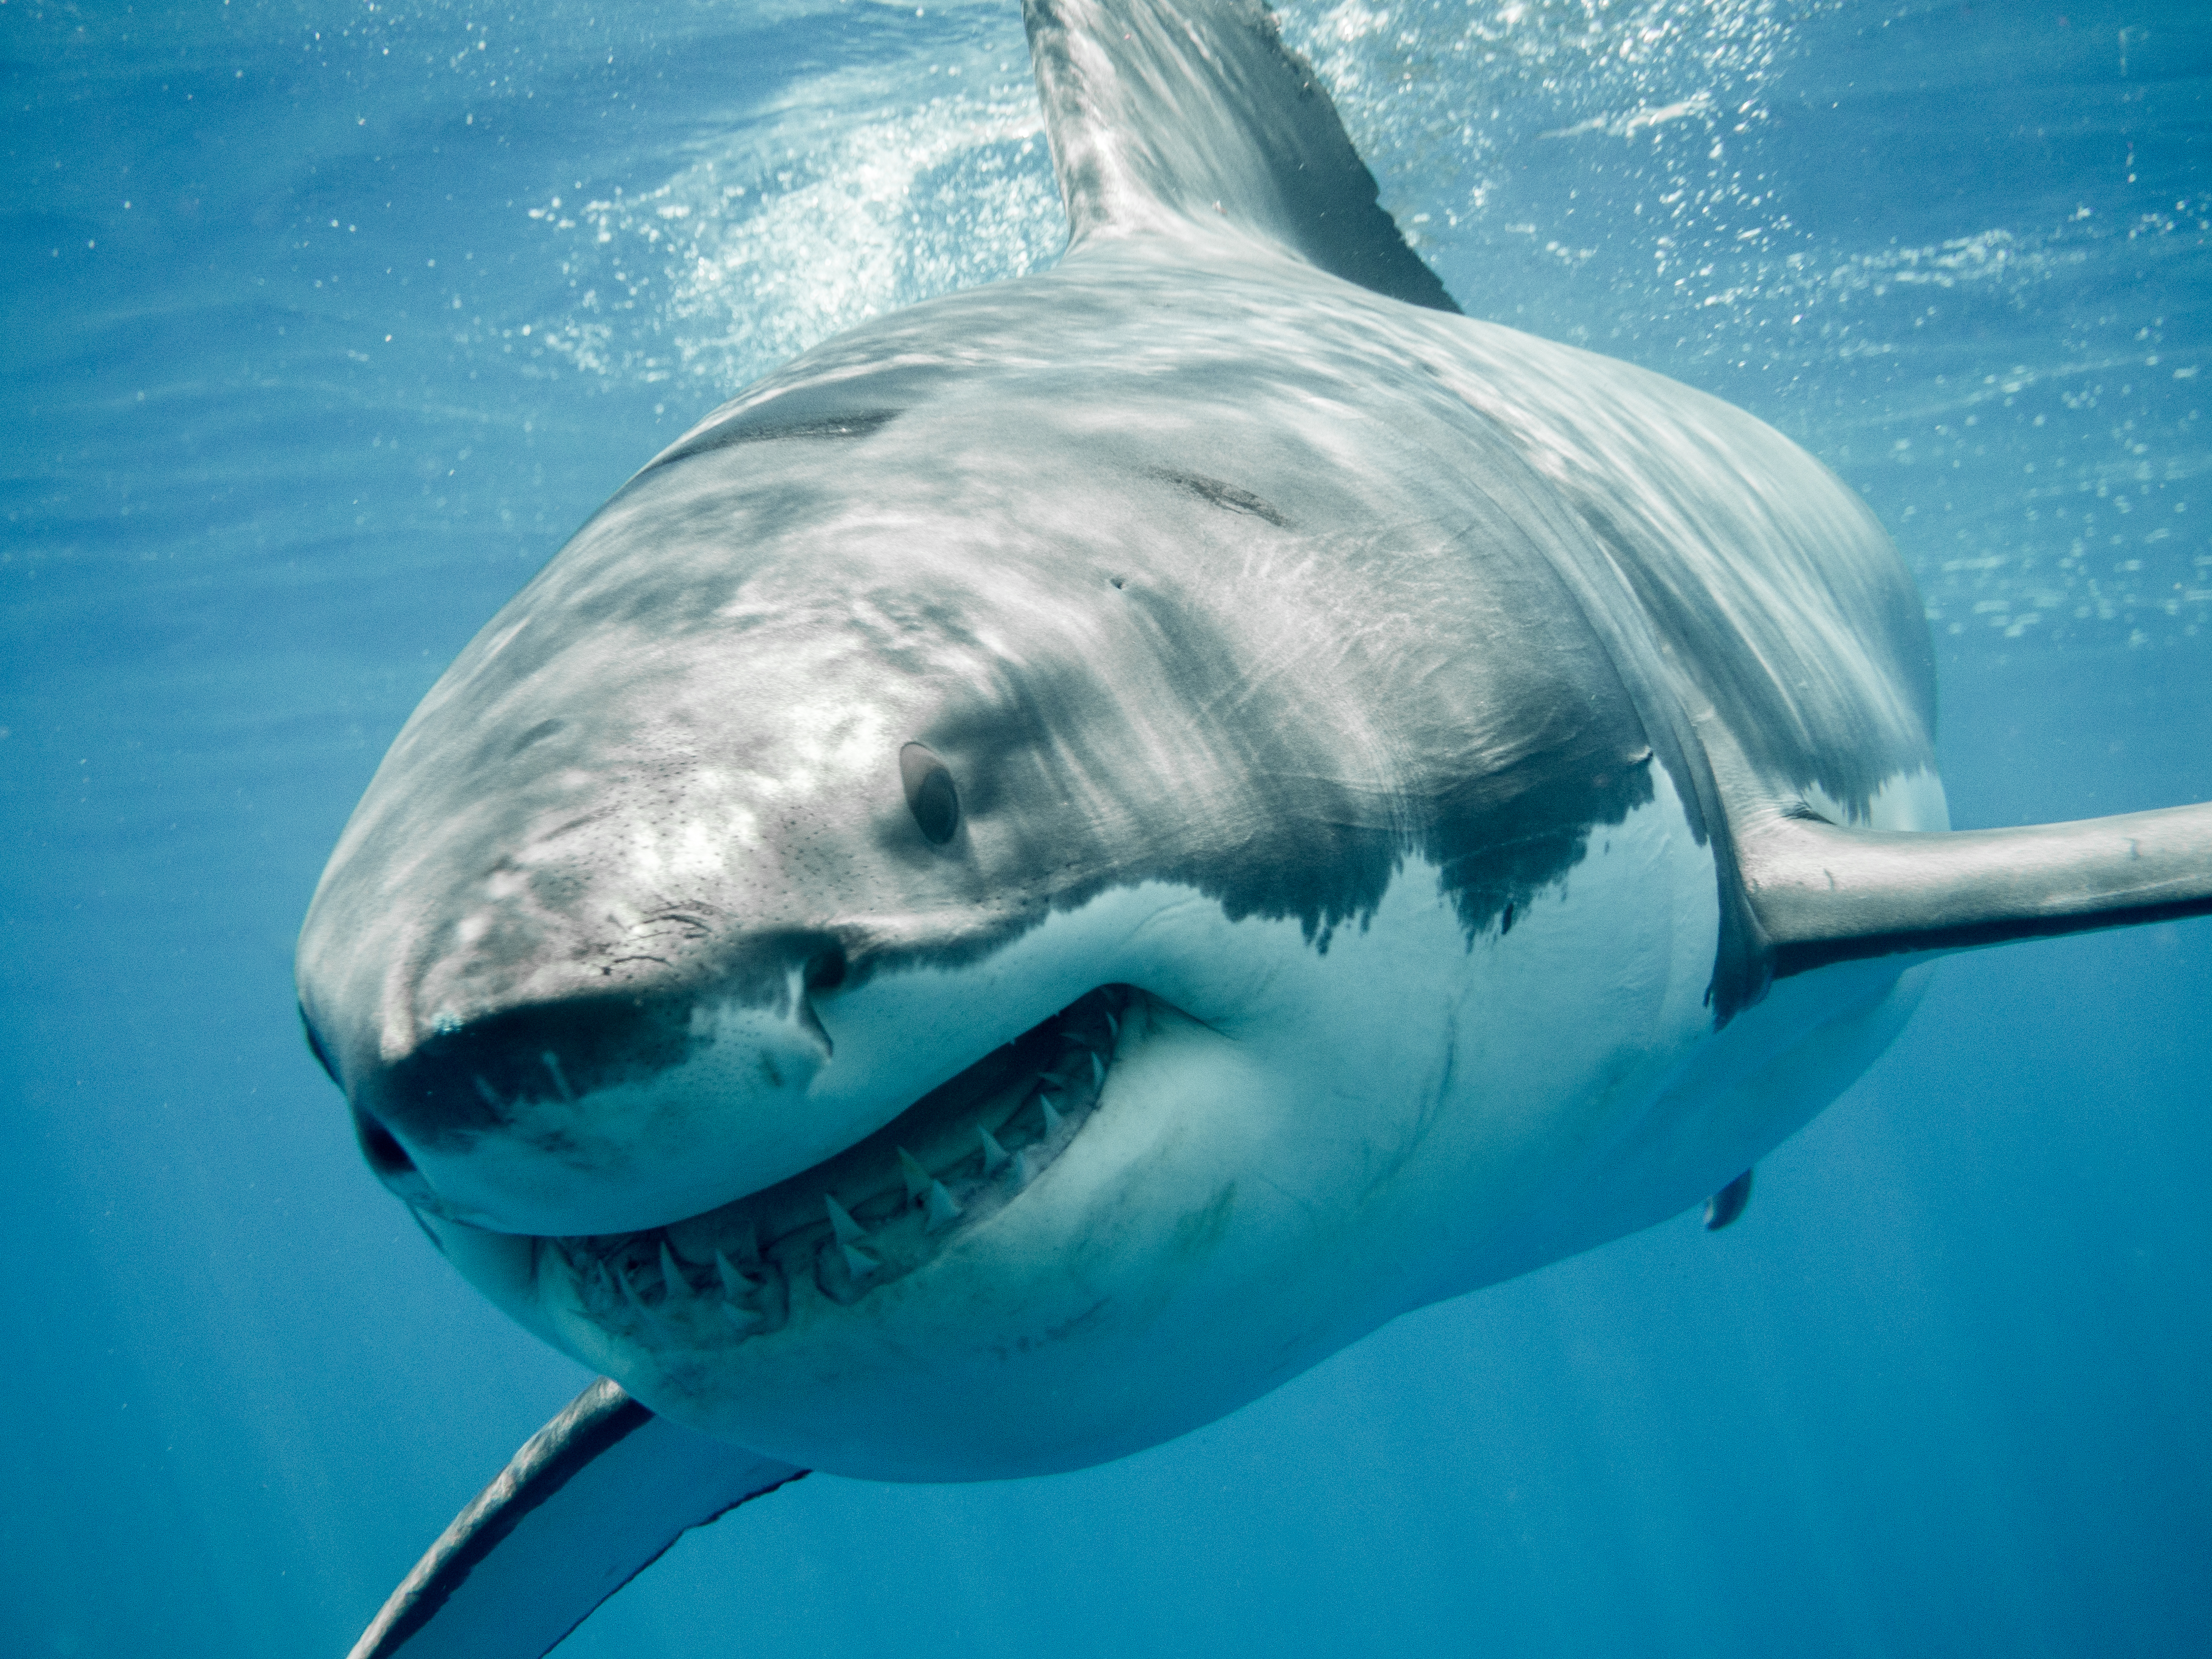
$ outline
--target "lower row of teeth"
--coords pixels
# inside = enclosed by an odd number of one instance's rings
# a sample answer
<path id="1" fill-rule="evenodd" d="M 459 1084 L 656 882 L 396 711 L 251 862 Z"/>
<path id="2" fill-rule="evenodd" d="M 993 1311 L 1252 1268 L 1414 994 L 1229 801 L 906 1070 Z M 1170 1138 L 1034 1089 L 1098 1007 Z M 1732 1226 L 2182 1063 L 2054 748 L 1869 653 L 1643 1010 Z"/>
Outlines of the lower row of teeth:
<path id="1" fill-rule="evenodd" d="M 765 1335 L 788 1322 L 793 1279 L 806 1282 L 833 1302 L 848 1304 L 922 1264 L 957 1223 L 978 1220 L 1025 1188 L 1058 1156 L 1096 1107 L 1121 1024 L 1111 1004 L 1102 1003 L 1060 1034 L 1069 1044 L 1057 1065 L 1034 1076 L 1008 1111 L 1005 1090 L 977 1111 L 968 1152 L 937 1173 L 899 1146 L 897 1184 L 876 1187 L 848 1206 L 832 1192 L 821 1193 L 818 1216 L 762 1243 L 759 1219 L 744 1203 L 644 1234 L 554 1241 L 569 1268 L 583 1311 L 593 1322 L 644 1340 Z"/>

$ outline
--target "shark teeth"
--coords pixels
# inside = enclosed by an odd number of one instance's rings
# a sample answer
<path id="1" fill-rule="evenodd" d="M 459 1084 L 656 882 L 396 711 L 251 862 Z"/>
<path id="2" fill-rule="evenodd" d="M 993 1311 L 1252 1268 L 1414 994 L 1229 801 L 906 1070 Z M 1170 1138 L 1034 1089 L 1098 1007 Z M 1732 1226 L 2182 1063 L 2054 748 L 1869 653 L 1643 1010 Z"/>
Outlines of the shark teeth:
<path id="1" fill-rule="evenodd" d="M 686 1276 L 680 1269 L 665 1237 L 659 1243 L 659 1261 L 668 1299 L 673 1301 L 688 1301 L 693 1297 L 694 1291 Z"/>
<path id="2" fill-rule="evenodd" d="M 848 1247 L 868 1237 L 866 1230 L 860 1227 L 848 1211 L 831 1195 L 823 1194 L 823 1202 L 834 1236 L 840 1244 Z"/>
<path id="3" fill-rule="evenodd" d="M 994 1175 L 1010 1161 L 1011 1156 L 988 1128 L 978 1125 L 978 1134 L 983 1155 L 983 1171 L 986 1176 Z"/>
<path id="4" fill-rule="evenodd" d="M 713 1257 L 717 1274 L 726 1298 L 734 1302 L 749 1294 L 753 1287 L 731 1262 L 724 1251 L 717 1249 Z"/>
<path id="5" fill-rule="evenodd" d="M 962 1208 L 954 1200 L 941 1181 L 932 1180 L 926 1197 L 927 1230 L 933 1232 L 940 1231 L 963 1214 Z"/>
<path id="6" fill-rule="evenodd" d="M 618 1262 L 612 1271 L 626 1304 L 650 1327 L 663 1332 L 667 1328 L 666 1322 L 659 1312 L 647 1304 L 638 1292 L 631 1279 L 627 1264 Z"/>
<path id="7" fill-rule="evenodd" d="M 833 1196 L 824 1194 L 823 1201 L 835 1238 L 841 1249 L 847 1270 L 855 1281 L 866 1279 L 880 1271 L 883 1262 L 858 1247 L 860 1241 L 869 1238 L 869 1234 Z"/>
<path id="8" fill-rule="evenodd" d="M 910 1203 L 921 1203 L 933 1182 L 933 1178 L 927 1170 L 902 1146 L 896 1152 L 905 1184 L 907 1198 Z"/>

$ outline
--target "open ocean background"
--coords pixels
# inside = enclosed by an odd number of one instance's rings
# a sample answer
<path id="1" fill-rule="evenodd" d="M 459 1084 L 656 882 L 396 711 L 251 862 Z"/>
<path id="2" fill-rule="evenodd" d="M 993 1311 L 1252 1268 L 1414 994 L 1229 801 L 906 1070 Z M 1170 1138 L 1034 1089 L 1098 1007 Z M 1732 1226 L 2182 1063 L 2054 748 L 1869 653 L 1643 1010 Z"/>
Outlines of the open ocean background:
<path id="1" fill-rule="evenodd" d="M 1 1654 L 337 1656 L 447 1520 L 586 1378 L 478 1301 L 368 1175 L 293 1015 L 291 940 L 325 856 L 386 743 L 444 663 L 635 465 L 749 380 L 851 322 L 936 293 L 1049 265 L 1064 240 L 1014 0 L 541 0 L 527 7 L 466 0 L 0 0 L 0 1180 Z M 2204 1655 L 2212 1642 L 2212 924 L 2198 921 L 1954 958 L 1892 1053 L 1765 1166 L 1747 1218 L 1716 1237 L 1690 1218 L 1392 1327 L 1225 1422 L 1110 1468 L 1014 1485 L 899 1488 L 817 1477 L 683 1543 L 583 1627 L 563 1659 L 993 1655 Z M 1819 454 L 1872 502 L 1919 575 L 1942 663 L 1946 777 L 1961 827 L 2077 817 L 2212 796 L 2212 5 L 2078 0 L 1297 0 L 1285 30 L 1319 64 L 1396 216 L 1469 312 L 1632 359 L 1746 405 Z"/>

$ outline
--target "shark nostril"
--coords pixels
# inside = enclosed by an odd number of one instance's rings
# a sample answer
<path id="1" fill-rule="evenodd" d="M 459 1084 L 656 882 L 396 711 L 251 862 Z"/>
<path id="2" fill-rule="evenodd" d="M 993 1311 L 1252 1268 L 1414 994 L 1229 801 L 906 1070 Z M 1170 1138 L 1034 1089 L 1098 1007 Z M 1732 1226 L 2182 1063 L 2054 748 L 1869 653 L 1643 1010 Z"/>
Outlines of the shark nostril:
<path id="1" fill-rule="evenodd" d="M 368 1115 L 356 1112 L 356 1124 L 358 1143 L 373 1171 L 381 1178 L 389 1180 L 416 1174 L 416 1165 L 407 1152 L 388 1129 Z"/>

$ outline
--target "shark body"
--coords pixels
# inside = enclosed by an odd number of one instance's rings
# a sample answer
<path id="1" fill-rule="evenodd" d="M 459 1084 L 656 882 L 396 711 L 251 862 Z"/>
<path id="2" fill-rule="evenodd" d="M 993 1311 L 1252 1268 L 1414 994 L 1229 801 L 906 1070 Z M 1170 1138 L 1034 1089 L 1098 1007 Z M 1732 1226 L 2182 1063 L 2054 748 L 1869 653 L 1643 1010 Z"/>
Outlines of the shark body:
<path id="1" fill-rule="evenodd" d="M 1945 951 L 2212 908 L 2212 813 L 2197 808 L 2018 831 L 1950 835 L 1933 751 L 1933 664 L 1911 580 L 1872 515 L 1819 464 L 1745 413 L 1631 366 L 1466 319 L 1400 240 L 1314 76 L 1244 0 L 1030 0 L 1027 21 L 1073 238 L 1052 273 L 924 304 L 829 342 L 718 410 L 642 470 L 465 651 L 401 733 L 336 851 L 301 936 L 299 984 L 311 1042 L 348 1095 L 368 1159 L 464 1274 L 527 1328 L 606 1375 L 454 1523 L 356 1651 L 538 1655 L 682 1531 L 811 1468 L 890 1480 L 978 1480 L 1084 1467 L 1210 1422 L 1406 1310 L 1537 1267 L 1712 1199 L 1709 1225 L 1741 1211 L 1749 1167 L 1844 1089 L 1906 1018 L 1927 964 Z"/>

